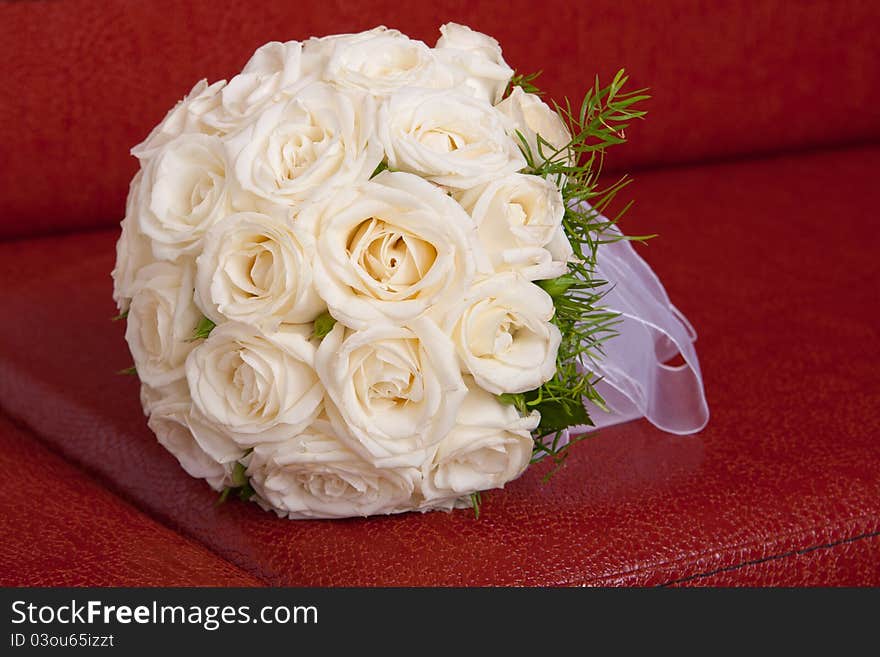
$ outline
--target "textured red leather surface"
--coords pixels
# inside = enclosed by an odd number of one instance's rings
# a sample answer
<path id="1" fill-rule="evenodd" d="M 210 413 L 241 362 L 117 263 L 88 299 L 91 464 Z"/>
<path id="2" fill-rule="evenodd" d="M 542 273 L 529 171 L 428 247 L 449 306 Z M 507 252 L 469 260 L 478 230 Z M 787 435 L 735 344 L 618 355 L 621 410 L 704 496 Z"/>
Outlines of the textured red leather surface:
<path id="1" fill-rule="evenodd" d="M 558 100 L 566 94 L 577 101 L 598 72 L 606 81 L 620 66 L 629 69 L 633 85 L 652 87 L 651 119 L 630 128 L 631 143 L 614 155 L 611 165 L 625 168 L 880 138 L 880 39 L 880 4 L 873 0 L 849 0 L 843 9 L 835 0 L 794 3 L 783 0 L 664 0 L 594 0 L 586 2 L 514 0 L 505 3 L 440 0 L 426 4 L 408 3 L 404 12 L 398 0 L 358 2 L 266 2 L 262 0 L 152 0 L 148 2 L 107 2 L 103 0 L 68 0 L 0 3 L 0 158 L 0 238 L 114 225 L 122 216 L 126 189 L 137 164 L 127 153 L 200 78 L 221 79 L 237 72 L 257 46 L 271 39 L 301 39 L 313 35 L 362 30 L 383 22 L 433 44 L 440 23 L 454 19 L 498 37 L 512 66 L 524 71 L 543 70 L 542 85 Z"/>
<path id="2" fill-rule="evenodd" d="M 677 582 L 675 586 L 825 586 L 829 585 L 857 587 L 876 581 L 880 565 L 880 536 L 872 535 L 801 551 L 742 565 L 734 570 L 722 570 Z"/>
<path id="3" fill-rule="evenodd" d="M 202 546 L 168 529 L 109 492 L 98 482 L 50 451 L 37 439 L 0 415 L 0 468 L 7 481 L 0 502 L 0 586 L 193 586 L 202 585 L 257 586 L 260 581 L 208 551 Z"/>
<path id="4" fill-rule="evenodd" d="M 880 146 L 718 165 L 663 170 L 639 175 L 630 192 L 639 201 L 623 225 L 628 232 L 659 232 L 662 237 L 641 251 L 660 275 L 673 299 L 700 330 L 699 350 L 713 417 L 701 435 L 675 438 L 639 421 L 608 429 L 576 447 L 564 469 L 545 486 L 540 482 L 547 465 L 533 468 L 502 492 L 489 493 L 479 521 L 468 511 L 345 521 L 288 522 L 237 501 L 215 508 L 209 487 L 188 477 L 146 428 L 139 406 L 136 381 L 113 373 L 130 364 L 119 323 L 111 323 L 110 278 L 115 230 L 0 244 L 3 313 L 15 320 L 0 322 L 0 406 L 72 461 L 86 465 L 147 512 L 267 583 L 301 585 L 647 584 L 686 583 L 880 584 L 877 536 L 880 531 L 880 318 L 878 293 L 880 238 L 874 227 L 880 196 L 875 179 L 880 166 Z"/>

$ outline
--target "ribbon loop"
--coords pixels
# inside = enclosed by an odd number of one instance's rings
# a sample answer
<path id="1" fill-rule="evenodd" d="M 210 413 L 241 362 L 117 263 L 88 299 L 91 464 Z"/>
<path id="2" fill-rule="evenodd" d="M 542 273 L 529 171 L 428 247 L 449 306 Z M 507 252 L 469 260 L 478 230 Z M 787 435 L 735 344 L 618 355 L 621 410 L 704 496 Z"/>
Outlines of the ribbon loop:
<path id="1" fill-rule="evenodd" d="M 685 317 L 671 302 L 659 278 L 626 240 L 603 245 L 597 251 L 596 277 L 609 281 L 611 287 L 603 299 L 603 306 L 609 310 L 620 313 L 622 321 L 616 327 L 619 334 L 603 344 L 603 357 L 582 362 L 581 366 L 603 377 L 596 387 L 610 409 L 608 413 L 587 401 L 587 408 L 597 428 L 608 426 L 643 417 L 662 430 L 673 434 L 684 435 L 700 431 L 708 423 L 709 413 L 699 363 L 694 345 L 696 333 Z M 668 365 L 668 361 L 680 355 L 684 362 L 679 365 Z M 573 432 L 593 429 L 585 426 L 569 428 Z"/>

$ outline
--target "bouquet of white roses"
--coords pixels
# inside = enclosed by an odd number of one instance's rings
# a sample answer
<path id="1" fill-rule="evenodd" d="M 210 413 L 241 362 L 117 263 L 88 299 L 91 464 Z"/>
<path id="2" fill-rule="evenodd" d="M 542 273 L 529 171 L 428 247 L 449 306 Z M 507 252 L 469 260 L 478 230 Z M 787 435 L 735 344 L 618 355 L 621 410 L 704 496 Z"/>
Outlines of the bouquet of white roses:
<path id="1" fill-rule="evenodd" d="M 569 426 L 591 424 L 585 404 L 600 404 L 598 347 L 619 314 L 598 306 L 604 282 L 597 274 L 597 251 L 622 237 L 600 213 L 619 186 L 599 193 L 595 180 L 604 147 L 621 141 L 624 123 L 643 114 L 634 105 L 645 96 L 621 92 L 622 74 L 606 88 L 592 87 L 581 106 L 549 108 L 527 77 L 514 76 L 494 38 L 448 23 L 434 49 L 384 26 L 362 33 L 263 45 L 230 82 L 199 83 L 132 152 L 142 164 L 131 185 L 112 278 L 150 427 L 190 475 L 291 518 L 343 517 L 479 505 L 478 492 L 499 487 L 519 476 L 537 455 L 562 456 Z"/>

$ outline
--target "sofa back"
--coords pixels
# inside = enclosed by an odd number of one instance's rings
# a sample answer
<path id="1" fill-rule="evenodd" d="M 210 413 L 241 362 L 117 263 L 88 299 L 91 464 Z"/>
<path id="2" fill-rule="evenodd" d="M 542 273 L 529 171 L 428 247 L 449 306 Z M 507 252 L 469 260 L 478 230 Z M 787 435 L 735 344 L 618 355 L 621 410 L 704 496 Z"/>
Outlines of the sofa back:
<path id="1" fill-rule="evenodd" d="M 440 23 L 453 20 L 491 34 L 500 40 L 509 63 L 521 72 L 543 69 L 540 83 L 553 97 L 578 99 L 597 72 L 606 81 L 619 66 L 629 70 L 633 86 L 651 86 L 650 116 L 629 131 L 630 144 L 618 147 L 608 160 L 609 168 L 621 170 L 874 140 L 880 137 L 880 6 L 875 0 L 792 2 L 785 0 L 591 0 L 587 2 L 509 0 L 504 3 L 438 0 L 427 4 L 385 0 L 366 2 L 315 2 L 248 0 L 147 0 L 140 2 L 97 0 L 47 1 L 0 3 L 0 239 L 115 225 L 123 214 L 128 183 L 137 166 L 128 152 L 198 79 L 218 80 L 235 74 L 258 45 L 270 40 L 304 39 L 312 35 L 357 31 L 383 23 L 434 45 Z"/>

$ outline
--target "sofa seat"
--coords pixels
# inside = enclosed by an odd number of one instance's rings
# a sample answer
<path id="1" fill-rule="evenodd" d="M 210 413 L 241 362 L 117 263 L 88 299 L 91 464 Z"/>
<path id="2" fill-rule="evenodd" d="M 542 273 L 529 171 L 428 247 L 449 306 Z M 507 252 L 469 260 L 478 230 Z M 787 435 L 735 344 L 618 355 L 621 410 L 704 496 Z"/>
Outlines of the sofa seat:
<path id="1" fill-rule="evenodd" d="M 664 434 L 642 420 L 609 428 L 576 446 L 563 469 L 544 485 L 548 464 L 537 466 L 503 490 L 487 494 L 480 519 L 468 511 L 337 521 L 287 521 L 235 500 L 218 507 L 208 485 L 188 477 L 148 430 L 139 405 L 137 380 L 115 373 L 131 364 L 120 322 L 112 323 L 111 277 L 117 231 L 106 230 L 0 243 L 3 321 L 0 325 L 0 404 L 2 411 L 69 462 L 28 463 L 28 481 L 46 478 L 18 495 L 32 521 L 4 534 L 4 561 L 34 550 L 68 549 L 64 538 L 86 526 L 94 536 L 124 530 L 104 521 L 108 505 L 130 504 L 131 525 L 119 536 L 142 536 L 143 548 L 165 545 L 184 564 L 200 550 L 226 560 L 208 578 L 212 584 L 240 584 L 244 575 L 272 585 L 341 585 L 880 584 L 880 258 L 880 238 L 876 230 L 880 145 L 639 172 L 627 193 L 638 201 L 622 224 L 628 233 L 658 232 L 661 236 L 639 250 L 659 274 L 672 298 L 699 330 L 698 346 L 712 417 L 705 431 L 685 438 Z M 87 560 L 80 568 L 96 570 L 95 581 L 118 584 L 165 583 L 170 573 L 158 566 L 107 569 L 105 564 Z M 82 480 L 81 469 L 94 474 L 110 491 L 89 480 L 88 491 L 66 503 L 71 523 L 49 520 L 63 502 L 60 492 Z M 180 580 L 205 581 L 205 573 L 181 567 Z"/>
<path id="2" fill-rule="evenodd" d="M 6 474 L 7 482 L 0 500 L 0 565 L 0 585 L 33 586 L 192 586 L 225 583 L 231 586 L 259 586 L 260 580 L 209 551 L 206 547 L 161 524 L 133 505 L 119 498 L 100 481 L 54 453 L 40 440 L 0 415 L 0 470 Z"/>

